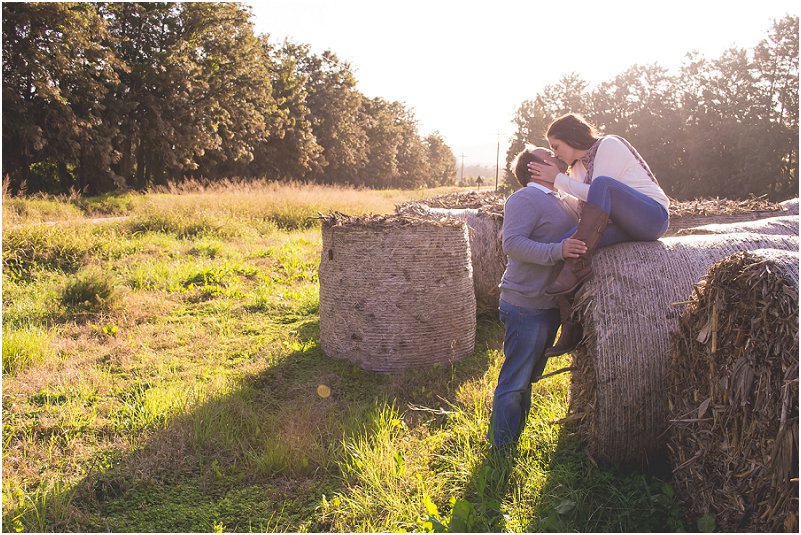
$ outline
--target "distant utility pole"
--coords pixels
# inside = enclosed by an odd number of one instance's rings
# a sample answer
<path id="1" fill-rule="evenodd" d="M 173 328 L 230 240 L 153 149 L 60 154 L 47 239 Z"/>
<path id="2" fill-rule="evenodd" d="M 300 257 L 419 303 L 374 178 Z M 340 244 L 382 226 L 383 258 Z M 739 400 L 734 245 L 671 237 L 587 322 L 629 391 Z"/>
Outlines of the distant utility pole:
<path id="1" fill-rule="evenodd" d="M 497 193 L 498 187 L 499 165 L 500 140 L 500 133 L 498 130 L 497 137 L 496 162 L 495 186 L 495 190 Z"/>
<path id="2" fill-rule="evenodd" d="M 464 160 L 465 156 L 462 152 L 461 157 L 461 173 L 460 182 L 464 183 Z"/>

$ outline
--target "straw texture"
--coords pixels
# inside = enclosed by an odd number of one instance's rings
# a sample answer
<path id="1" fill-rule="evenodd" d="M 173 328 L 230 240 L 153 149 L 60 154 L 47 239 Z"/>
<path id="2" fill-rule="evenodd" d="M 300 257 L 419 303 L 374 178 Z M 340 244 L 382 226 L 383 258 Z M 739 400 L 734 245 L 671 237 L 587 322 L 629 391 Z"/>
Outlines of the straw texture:
<path id="1" fill-rule="evenodd" d="M 599 250 L 593 258 L 594 275 L 580 290 L 576 300 L 576 309 L 585 331 L 585 341 L 574 351 L 575 367 L 571 391 L 571 420 L 576 420 L 589 455 L 600 462 L 646 468 L 666 460 L 664 434 L 668 421 L 667 381 L 670 364 L 670 332 L 677 328 L 679 315 L 694 286 L 706 273 L 713 263 L 737 251 L 767 248 L 790 250 L 798 250 L 798 235 L 767 236 L 751 233 L 720 235 L 697 235 L 664 238 L 656 242 L 626 243 Z"/>
<path id="2" fill-rule="evenodd" d="M 454 218 L 465 222 L 469 231 L 470 256 L 473 269 L 473 280 L 477 311 L 498 311 L 500 293 L 499 285 L 506 266 L 506 256 L 502 249 L 502 238 L 503 216 L 492 210 L 469 208 L 462 209 L 429 207 L 423 204 L 407 204 L 397 209 L 402 214 L 413 213 L 419 217 L 438 219 L 443 217 Z"/>
<path id="3" fill-rule="evenodd" d="M 505 198 L 501 193 L 489 192 L 459 192 L 403 203 L 396 206 L 396 212 L 400 214 L 413 214 L 419 217 L 439 218 L 444 216 L 457 218 L 466 222 L 469 230 L 469 238 L 476 304 L 479 311 L 497 312 L 500 294 L 499 285 L 506 266 L 506 257 L 502 249 L 503 211 Z"/>
<path id="4" fill-rule="evenodd" d="M 403 216 L 359 219 L 339 216 L 324 218 L 322 228 L 323 247 L 319 271 L 320 291 L 320 337 L 323 352 L 330 357 L 346 359 L 368 370 L 388 372 L 452 362 L 473 353 L 475 340 L 476 312 L 467 230 L 464 222 L 453 218 L 431 221 Z"/>
<path id="5" fill-rule="evenodd" d="M 672 348 L 673 362 L 669 393 L 671 421 L 668 444 L 674 469 L 673 481 L 678 495 L 686 505 L 691 522 L 707 513 L 715 514 L 717 530 L 726 531 L 778 531 L 797 532 L 798 526 L 798 284 L 798 252 L 759 250 L 752 253 L 736 253 L 714 265 L 694 293 L 686 311 L 682 314 Z"/>

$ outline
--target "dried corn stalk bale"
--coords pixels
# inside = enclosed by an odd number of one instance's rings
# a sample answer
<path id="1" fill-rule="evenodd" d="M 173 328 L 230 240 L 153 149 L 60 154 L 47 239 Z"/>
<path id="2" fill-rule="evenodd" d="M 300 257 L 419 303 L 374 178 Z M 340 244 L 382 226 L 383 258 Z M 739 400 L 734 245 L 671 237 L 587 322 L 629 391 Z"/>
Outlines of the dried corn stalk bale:
<path id="1" fill-rule="evenodd" d="M 369 371 L 394 371 L 451 362 L 473 353 L 475 338 L 476 310 L 466 224 L 458 219 L 429 220 L 403 216 L 353 218 L 336 214 L 323 219 L 322 229 L 323 247 L 319 271 L 320 291 L 320 336 L 322 349 L 326 355 L 349 360 Z"/>
<path id="2" fill-rule="evenodd" d="M 747 200 L 711 199 L 699 199 L 687 201 L 681 201 L 671 200 L 670 211 L 670 225 L 666 235 L 669 236 L 681 234 L 684 229 L 713 224 L 727 224 L 752 221 L 777 216 L 790 214 L 782 204 L 770 202 L 764 199 L 755 197 Z"/>
<path id="3" fill-rule="evenodd" d="M 413 214 L 419 217 L 438 219 L 444 217 L 450 217 L 465 221 L 469 230 L 469 238 L 475 297 L 478 311 L 498 311 L 500 292 L 499 285 L 506 266 L 506 256 L 502 249 L 502 236 L 503 216 L 492 211 L 470 208 L 459 209 L 453 208 L 434 208 L 421 204 L 410 203 L 396 209 L 402 214 Z"/>
<path id="4" fill-rule="evenodd" d="M 480 192 L 471 192 L 456 192 L 403 203 L 396 205 L 396 211 L 401 212 L 408 206 L 417 205 L 421 205 L 433 208 L 458 209 L 481 209 L 488 212 L 496 213 L 502 216 L 505 200 L 505 196 L 501 193 L 492 191 Z"/>
<path id="5" fill-rule="evenodd" d="M 779 212 L 783 210 L 781 203 L 774 203 L 760 197 L 750 197 L 752 198 L 736 200 L 716 198 L 701 198 L 685 201 L 671 199 L 670 212 L 671 217 L 732 215 L 755 212 Z"/>
<path id="6" fill-rule="evenodd" d="M 666 460 L 664 433 L 668 425 L 667 381 L 670 364 L 670 332 L 676 329 L 682 304 L 691 293 L 694 284 L 705 275 L 711 265 L 734 252 L 766 248 L 798 250 L 798 236 L 765 236 L 757 234 L 742 233 L 725 235 L 697 235 L 664 238 L 656 242 L 625 243 L 598 250 L 593 259 L 594 275 L 577 294 L 576 309 L 585 331 L 585 340 L 573 353 L 575 364 L 571 389 L 571 420 L 577 420 L 578 430 L 590 456 L 601 462 L 643 467 Z"/>
<path id="7" fill-rule="evenodd" d="M 759 250 L 752 253 L 736 253 L 714 265 L 691 297 L 690 304 L 680 318 L 678 332 L 674 337 L 669 397 L 671 423 L 667 441 L 674 467 L 674 485 L 692 520 L 710 512 L 715 515 L 717 528 L 722 531 L 780 531 L 797 532 L 798 524 L 798 311 L 798 252 Z"/>
<path id="8" fill-rule="evenodd" d="M 700 234 L 726 234 L 742 232 L 752 232 L 765 235 L 798 235 L 799 231 L 799 219 L 798 215 L 787 215 L 776 217 L 770 217 L 753 221 L 723 224 L 708 224 L 701 226 L 681 229 L 676 232 L 677 235 Z"/>

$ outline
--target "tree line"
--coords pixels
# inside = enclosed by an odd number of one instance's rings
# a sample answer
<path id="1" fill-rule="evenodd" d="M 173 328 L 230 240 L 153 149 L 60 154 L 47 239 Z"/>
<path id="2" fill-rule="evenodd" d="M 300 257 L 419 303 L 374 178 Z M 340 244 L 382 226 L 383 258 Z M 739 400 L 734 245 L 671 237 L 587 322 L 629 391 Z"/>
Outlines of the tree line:
<path id="1" fill-rule="evenodd" d="M 672 74 L 657 64 L 633 66 L 613 79 L 591 88 L 578 74 L 571 73 L 519 106 L 513 120 L 516 130 L 507 153 L 507 165 L 527 142 L 548 146 L 543 134 L 551 120 L 566 112 L 579 112 L 606 133 L 620 135 L 630 140 L 648 162 L 666 192 L 677 200 L 715 196 L 746 199 L 750 194 L 764 195 L 775 201 L 798 196 L 799 99 L 798 49 L 798 16 L 788 16 L 774 21 L 766 36 L 753 49 L 731 48 L 715 59 L 707 59 L 696 53 L 688 54 L 678 73 Z"/>
<path id="2" fill-rule="evenodd" d="M 127 188 L 141 189 L 189 178 L 212 180 L 230 177 L 264 177 L 277 180 L 298 180 L 383 188 L 408 188 L 453 184 L 456 179 L 456 158 L 439 133 L 420 136 L 413 112 L 401 103 L 363 96 L 349 65 L 331 51 L 315 54 L 306 43 L 271 43 L 269 36 L 254 34 L 249 8 L 237 3 L 2 3 L 3 142 L 2 171 L 10 191 L 41 191 L 55 193 L 76 190 L 92 194 Z"/>

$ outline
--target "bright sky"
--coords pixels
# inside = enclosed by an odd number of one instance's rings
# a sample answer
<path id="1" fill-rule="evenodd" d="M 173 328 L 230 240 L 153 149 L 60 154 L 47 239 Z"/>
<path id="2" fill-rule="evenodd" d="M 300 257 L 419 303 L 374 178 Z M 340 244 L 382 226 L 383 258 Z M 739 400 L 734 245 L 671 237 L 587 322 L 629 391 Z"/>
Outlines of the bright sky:
<path id="1" fill-rule="evenodd" d="M 575 71 L 592 86 L 610 79 L 635 64 L 657 63 L 675 72 L 687 52 L 697 50 L 711 60 L 732 46 L 751 49 L 766 35 L 774 20 L 787 14 L 798 15 L 796 0 L 756 0 L 745 4 L 729 1 L 694 0 L 636 1 L 594 0 L 510 1 L 407 0 L 396 2 L 373 0 L 263 0 L 253 5 L 255 32 L 270 34 L 273 42 L 290 41 L 309 44 L 315 54 L 330 48 L 341 60 L 349 62 L 364 95 L 402 102 L 414 112 L 422 136 L 438 130 L 460 161 L 463 154 L 465 164 L 495 165 L 498 135 L 500 131 L 502 166 L 516 108 L 525 100 L 533 98 L 546 85 L 555 83 L 564 75 Z"/>

